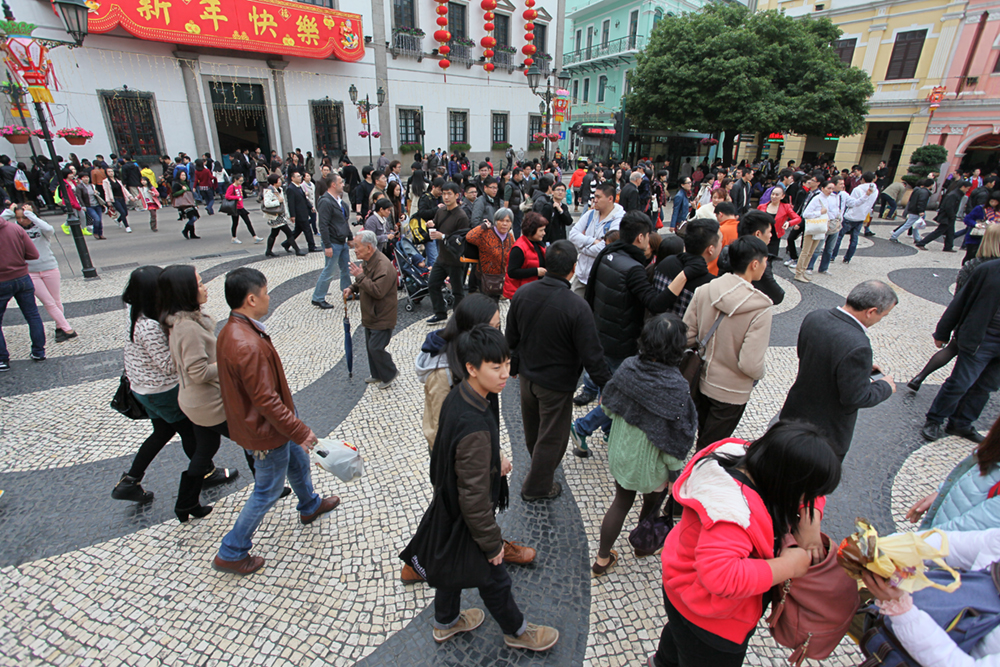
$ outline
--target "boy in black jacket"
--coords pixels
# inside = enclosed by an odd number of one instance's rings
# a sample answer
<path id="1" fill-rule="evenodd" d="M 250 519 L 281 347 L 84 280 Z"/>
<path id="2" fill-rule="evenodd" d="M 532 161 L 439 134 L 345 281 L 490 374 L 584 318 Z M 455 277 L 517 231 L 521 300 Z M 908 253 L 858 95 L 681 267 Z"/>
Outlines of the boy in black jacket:
<path id="1" fill-rule="evenodd" d="M 488 564 L 488 575 L 477 587 L 485 605 L 501 627 L 506 646 L 537 651 L 547 650 L 557 642 L 559 634 L 554 628 L 527 623 L 512 596 L 512 583 L 503 563 L 504 543 L 494 514 L 508 502 L 506 477 L 512 466 L 500 453 L 499 425 L 490 407 L 489 394 L 502 392 L 510 374 L 510 352 L 503 334 L 496 328 L 482 324 L 460 335 L 454 343 L 464 380 L 450 392 L 442 405 L 438 430 L 431 459 L 430 476 L 435 489 L 435 499 L 443 504 L 449 516 L 465 524 L 469 539 L 473 540 Z M 480 609 L 460 610 L 462 588 L 447 588 L 434 581 L 435 563 L 420 564 L 414 555 L 412 564 L 420 571 L 426 567 L 430 583 L 436 587 L 433 639 L 440 644 L 458 633 L 475 630 L 486 616 Z"/>

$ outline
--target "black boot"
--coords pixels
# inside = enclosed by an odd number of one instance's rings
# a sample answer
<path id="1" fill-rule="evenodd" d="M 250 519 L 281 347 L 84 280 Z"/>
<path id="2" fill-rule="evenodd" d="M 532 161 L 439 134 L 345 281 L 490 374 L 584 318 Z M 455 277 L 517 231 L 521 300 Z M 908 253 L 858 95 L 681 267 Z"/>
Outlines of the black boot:
<path id="1" fill-rule="evenodd" d="M 268 235 L 266 242 L 265 257 L 274 257 L 276 256 L 273 250 L 275 239 L 274 235 Z"/>
<path id="2" fill-rule="evenodd" d="M 193 222 L 191 223 L 190 224 L 190 238 L 193 239 L 199 239 L 202 237 L 197 236 L 195 232 L 195 227 Z"/>
<path id="3" fill-rule="evenodd" d="M 187 223 L 182 230 L 182 234 L 187 240 L 189 237 L 189 226 Z"/>
<path id="4" fill-rule="evenodd" d="M 212 506 L 200 506 L 200 495 L 203 479 L 199 476 L 189 476 L 185 470 L 181 475 L 175 512 L 179 521 L 183 523 L 188 521 L 190 515 L 201 519 L 212 511 Z"/>
<path id="5" fill-rule="evenodd" d="M 143 504 L 152 501 L 154 497 L 153 492 L 146 492 L 139 483 L 141 478 L 132 477 L 126 472 L 122 476 L 114 488 L 111 495 L 113 499 L 137 502 Z"/>

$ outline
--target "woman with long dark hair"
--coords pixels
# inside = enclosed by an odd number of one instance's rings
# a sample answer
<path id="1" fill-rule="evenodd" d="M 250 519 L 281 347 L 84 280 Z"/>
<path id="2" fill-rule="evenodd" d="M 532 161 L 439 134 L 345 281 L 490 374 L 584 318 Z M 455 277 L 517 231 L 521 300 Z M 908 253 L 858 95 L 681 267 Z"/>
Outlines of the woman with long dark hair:
<path id="1" fill-rule="evenodd" d="M 967 227 L 963 244 L 967 253 L 963 260 L 963 265 L 977 256 L 978 250 L 987 229 L 991 226 L 1000 223 L 1000 189 L 991 192 L 985 205 L 979 205 L 974 208 L 965 216 L 963 220 Z"/>
<path id="2" fill-rule="evenodd" d="M 134 457 L 130 469 L 124 473 L 112 492 L 112 498 L 143 503 L 153 500 L 154 494 L 143 489 L 140 483 L 149 464 L 175 434 L 180 434 L 183 448 L 188 457 L 192 457 L 196 449 L 193 426 L 178 406 L 179 378 L 168 344 L 167 337 L 160 323 L 157 301 L 158 287 L 157 282 L 162 269 L 156 266 L 143 266 L 133 271 L 122 295 L 122 302 L 129 306 L 129 336 L 124 349 L 125 372 L 136 400 L 144 407 L 152 423 L 153 432 L 143 443 Z"/>
<path id="3" fill-rule="evenodd" d="M 503 293 L 503 298 L 512 299 L 519 286 L 533 282 L 545 276 L 546 272 L 544 256 L 546 251 L 542 243 L 548 222 L 542 215 L 534 211 L 529 211 L 524 216 L 521 229 L 522 234 L 515 242 L 510 251 Z"/>
<path id="4" fill-rule="evenodd" d="M 650 664 L 656 667 L 671 665 L 711 665 L 715 667 L 735 667 L 743 664 L 748 643 L 764 611 L 763 596 L 776 584 L 805 575 L 811 563 L 817 562 L 824 556 L 816 511 L 822 511 L 826 495 L 838 488 L 842 466 L 826 438 L 813 425 L 780 421 L 753 443 L 731 438 L 714 443 L 696 454 L 673 485 L 673 498 L 683 509 L 682 519 L 669 533 L 662 552 L 664 599 L 668 620 Z M 786 534 L 794 534 L 799 548 L 779 549 Z"/>
<path id="5" fill-rule="evenodd" d="M 201 239 L 195 232 L 195 223 L 199 217 L 191 186 L 186 170 L 180 168 L 173 182 L 172 191 L 172 204 L 178 211 L 180 220 L 184 220 L 185 224 L 181 234 L 187 239 Z"/>
<path id="6" fill-rule="evenodd" d="M 211 512 L 211 506 L 201 506 L 199 498 L 204 480 L 211 475 L 221 476 L 222 481 L 230 481 L 238 477 L 238 470 L 214 469 L 212 460 L 220 445 L 220 436 L 228 434 L 216 364 L 215 322 L 200 309 L 207 302 L 208 291 L 194 267 L 189 265 L 172 265 L 163 270 L 157 280 L 159 320 L 167 334 L 170 351 L 179 376 L 178 406 L 192 423 L 196 447 L 186 471 L 182 472 L 175 511 L 179 521 L 186 522 L 191 515 L 199 519 Z"/>
<path id="7" fill-rule="evenodd" d="M 243 243 L 238 238 L 237 233 L 240 220 L 242 220 L 253 238 L 255 244 L 259 244 L 265 240 L 261 237 L 257 236 L 251 222 L 243 201 L 243 188 L 244 176 L 241 174 L 237 174 L 225 192 L 224 198 L 236 202 L 236 213 L 231 215 L 232 224 L 231 229 L 232 243 L 237 244 Z"/>

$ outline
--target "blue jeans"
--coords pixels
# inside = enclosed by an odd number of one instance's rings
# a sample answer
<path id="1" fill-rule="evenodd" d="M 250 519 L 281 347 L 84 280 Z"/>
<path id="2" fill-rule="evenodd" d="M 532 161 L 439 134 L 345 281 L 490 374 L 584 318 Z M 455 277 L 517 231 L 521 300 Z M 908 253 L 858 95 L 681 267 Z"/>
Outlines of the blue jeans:
<path id="1" fill-rule="evenodd" d="M 209 215 L 214 215 L 213 205 L 214 207 L 215 192 L 210 188 L 203 190 L 199 189 L 199 193 L 206 206 L 206 210 Z"/>
<path id="2" fill-rule="evenodd" d="M 865 222 L 845 219 L 842 224 L 832 255 L 832 259 L 836 258 L 839 252 L 842 241 L 846 234 L 851 236 L 850 240 L 849 247 L 844 257 L 844 262 L 850 262 L 854 255 L 857 247 L 860 232 Z"/>
<path id="3" fill-rule="evenodd" d="M 299 500 L 297 509 L 300 514 L 307 515 L 317 511 L 322 501 L 321 497 L 314 492 L 310 474 L 310 458 L 300 446 L 291 441 L 269 452 L 263 460 L 254 457 L 255 481 L 253 492 L 241 511 L 233 529 L 223 538 L 218 555 L 222 560 L 237 561 L 246 557 L 252 546 L 252 536 L 267 513 L 279 498 L 283 490 L 286 474 L 289 483 Z"/>
<path id="4" fill-rule="evenodd" d="M 576 421 L 576 431 L 581 435 L 588 436 L 601 429 L 606 433 L 610 432 L 612 421 L 604 411 L 600 404 L 594 408 L 586 415 Z M 605 358 L 612 373 L 616 371 L 624 360 Z"/>
<path id="5" fill-rule="evenodd" d="M 125 199 L 113 199 L 113 207 L 119 214 L 119 222 L 124 225 L 125 229 L 130 227 L 128 221 L 128 211 Z"/>
<path id="6" fill-rule="evenodd" d="M 332 257 L 326 257 L 324 267 L 319 277 L 312 299 L 314 301 L 321 301 L 325 299 L 334 275 L 334 267 L 339 265 L 339 275 L 341 292 L 350 286 L 352 281 L 348 268 L 350 252 L 348 245 L 344 244 L 333 244 L 331 247 L 333 251 Z"/>
<path id="7" fill-rule="evenodd" d="M 807 269 L 812 270 L 818 257 L 822 257 L 820 264 L 819 271 L 822 272 L 828 270 L 833 254 L 834 248 L 839 238 L 839 232 L 832 234 L 827 234 L 825 238 L 825 242 L 817 247 L 808 265 Z"/>
<path id="8" fill-rule="evenodd" d="M 950 424 L 956 428 L 968 428 L 978 419 L 989 398 L 990 394 L 1000 388 L 1000 338 L 987 332 L 975 354 L 959 350 L 953 371 L 941 387 L 926 415 L 927 421 L 939 424 L 950 418 Z"/>
<path id="9" fill-rule="evenodd" d="M 908 230 L 912 228 L 913 239 L 915 243 L 919 243 L 921 241 L 920 230 L 914 225 L 921 219 L 920 215 L 908 213 L 905 223 L 889 236 L 892 239 L 897 239 Z"/>
<path id="10" fill-rule="evenodd" d="M 9 355 L 2 329 L 2 322 L 8 302 L 12 298 L 16 300 L 24 318 L 28 322 L 31 345 L 31 353 L 36 357 L 45 358 L 45 333 L 35 299 L 35 290 L 31 277 L 27 275 L 8 281 L 0 281 L 0 361 L 9 362 Z"/>
<path id="11" fill-rule="evenodd" d="M 426 265 L 429 270 L 434 264 L 438 255 L 438 249 L 436 241 L 430 240 L 425 245 Z"/>
<path id="12" fill-rule="evenodd" d="M 896 200 L 883 193 L 880 196 L 881 205 L 878 217 L 883 218 L 890 218 L 894 217 L 898 205 Z M 890 208 L 888 216 L 883 215 L 887 206 Z"/>
<path id="13" fill-rule="evenodd" d="M 98 236 L 103 236 L 103 228 L 102 219 L 103 211 L 98 207 L 85 207 L 86 215 L 90 225 L 93 226 L 92 233 Z"/>

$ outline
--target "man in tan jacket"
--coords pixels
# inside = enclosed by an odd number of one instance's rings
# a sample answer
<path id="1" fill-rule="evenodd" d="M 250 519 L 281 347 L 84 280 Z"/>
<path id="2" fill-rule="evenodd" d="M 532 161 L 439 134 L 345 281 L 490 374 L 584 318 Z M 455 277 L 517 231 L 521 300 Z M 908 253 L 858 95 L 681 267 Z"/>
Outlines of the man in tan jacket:
<path id="1" fill-rule="evenodd" d="M 699 431 L 697 449 L 701 450 L 708 445 L 731 436 L 740 422 L 755 382 L 763 377 L 772 319 L 771 300 L 762 292 L 753 287 L 751 283 L 761 279 L 767 266 L 768 252 L 766 244 L 757 237 L 743 236 L 729 244 L 729 258 L 732 271 L 698 288 L 683 319 L 688 328 L 688 344 L 693 345 L 707 336 L 717 319 L 721 318 L 714 334 L 706 346 L 704 363 L 701 370 L 700 387 L 693 397 L 698 411 Z"/>
<path id="2" fill-rule="evenodd" d="M 349 298 L 354 294 L 360 294 L 362 317 L 371 376 L 364 381 L 370 384 L 378 383 L 380 389 L 385 390 L 392 386 L 399 373 L 390 354 L 386 350 L 397 321 L 397 284 L 396 271 L 387 256 L 378 249 L 378 241 L 375 233 L 367 229 L 355 236 L 355 254 L 365 263 L 363 268 L 352 262 L 349 266 L 350 273 L 356 281 L 343 291 L 345 298 Z"/>

